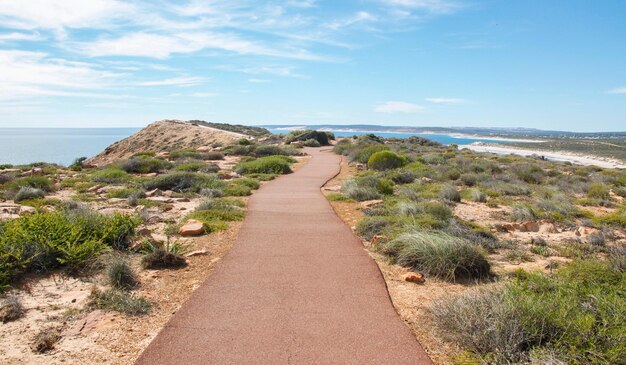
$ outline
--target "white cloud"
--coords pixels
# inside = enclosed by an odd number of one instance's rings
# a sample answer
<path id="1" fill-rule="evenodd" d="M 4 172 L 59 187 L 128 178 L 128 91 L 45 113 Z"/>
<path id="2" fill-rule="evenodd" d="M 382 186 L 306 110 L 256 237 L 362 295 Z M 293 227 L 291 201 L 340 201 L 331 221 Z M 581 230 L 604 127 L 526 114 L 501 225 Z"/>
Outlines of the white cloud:
<path id="1" fill-rule="evenodd" d="M 619 87 L 607 91 L 607 93 L 612 94 L 626 94 L 626 87 Z"/>
<path id="2" fill-rule="evenodd" d="M 167 35 L 140 32 L 125 35 L 115 39 L 102 39 L 90 42 L 74 43 L 75 48 L 92 57 L 105 56 L 131 56 L 148 57 L 160 59 L 165 59 L 176 53 L 184 54 L 197 52 L 204 49 L 211 49 L 225 51 L 245 55 L 256 55 L 305 60 L 324 60 L 319 56 L 315 55 L 304 49 L 279 49 L 263 45 L 258 42 L 243 39 L 236 35 L 216 32 L 184 32 Z"/>
<path id="3" fill-rule="evenodd" d="M 41 0 L 16 1 L 12 0 L 0 0 L 0 22 L 4 27 L 22 29 L 51 29 L 59 33 L 64 33 L 65 28 L 101 28 L 110 26 L 116 19 L 127 18 L 129 14 L 134 12 L 135 6 L 120 1 L 112 0 L 65 0 L 61 1 Z"/>
<path id="4" fill-rule="evenodd" d="M 219 93 L 203 92 L 197 92 L 189 95 L 190 97 L 201 98 L 205 98 L 216 97 L 220 95 Z"/>
<path id="5" fill-rule="evenodd" d="M 375 21 L 377 20 L 377 17 L 368 12 L 364 11 L 360 11 L 355 14 L 347 18 L 338 20 L 331 22 L 326 25 L 329 29 L 336 30 L 353 26 L 360 23 L 365 23 Z"/>
<path id="6" fill-rule="evenodd" d="M 32 33 L 14 32 L 9 33 L 0 33 L 0 44 L 4 41 L 38 41 L 44 39 L 39 33 Z"/>
<path id="7" fill-rule="evenodd" d="M 255 78 L 251 78 L 247 80 L 249 81 L 247 82 L 254 83 L 270 83 L 271 81 L 272 80 L 262 79 Z"/>
<path id="8" fill-rule="evenodd" d="M 136 85 L 143 86 L 191 86 L 199 84 L 203 82 L 205 78 L 197 77 L 176 77 L 160 80 L 140 82 Z"/>
<path id="9" fill-rule="evenodd" d="M 458 98 L 426 98 L 425 100 L 432 103 L 439 104 L 457 105 L 458 104 L 467 104 L 468 102 L 467 100 Z"/>
<path id="10" fill-rule="evenodd" d="M 459 3 L 446 0 L 381 0 L 386 4 L 392 6 L 404 7 L 404 8 L 420 10 L 426 11 L 434 13 L 448 13 L 458 9 L 461 5 Z"/>
<path id="11" fill-rule="evenodd" d="M 422 106 L 408 102 L 398 101 L 389 101 L 380 103 L 374 107 L 374 112 L 385 113 L 418 113 L 426 109 Z"/>

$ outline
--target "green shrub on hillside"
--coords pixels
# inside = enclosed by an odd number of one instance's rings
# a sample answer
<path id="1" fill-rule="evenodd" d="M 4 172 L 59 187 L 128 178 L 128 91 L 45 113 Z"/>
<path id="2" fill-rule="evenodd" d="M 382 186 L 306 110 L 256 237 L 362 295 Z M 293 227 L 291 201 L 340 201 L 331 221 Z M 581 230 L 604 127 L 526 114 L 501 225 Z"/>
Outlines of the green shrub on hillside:
<path id="1" fill-rule="evenodd" d="M 119 169 L 111 168 L 100 170 L 93 173 L 91 177 L 92 181 L 102 183 L 113 184 L 127 182 L 131 180 L 132 176 L 125 171 Z"/>
<path id="2" fill-rule="evenodd" d="M 589 364 L 621 364 L 626 357 L 626 308 L 623 289 L 626 284 L 626 275 L 607 262 L 594 259 L 573 262 L 553 275 L 519 272 L 515 281 L 502 288 L 491 291 L 473 292 L 440 301 L 430 307 L 438 326 L 447 339 L 476 354 L 483 360 L 494 363 L 528 362 L 544 364 L 546 353 L 553 362 Z"/>
<path id="3" fill-rule="evenodd" d="M 360 163 L 367 164 L 370 158 L 374 153 L 384 151 L 390 148 L 383 144 L 376 144 L 374 145 L 367 145 L 359 146 L 356 148 L 352 149 L 349 155 L 349 160 L 352 162 L 356 162 Z"/>
<path id="4" fill-rule="evenodd" d="M 428 275 L 436 276 L 446 280 L 454 281 L 459 278 L 475 279 L 488 277 L 490 273 L 490 266 L 483 251 L 462 238 L 440 232 L 428 231 L 412 231 L 401 234 L 395 239 L 385 244 L 381 251 L 391 258 L 398 264 L 423 272 Z"/>
<path id="5" fill-rule="evenodd" d="M 241 174 L 252 174 L 256 173 L 269 174 L 285 174 L 293 172 L 291 171 L 290 164 L 296 161 L 291 158 L 286 156 L 267 156 L 245 162 L 242 162 L 235 166 L 235 170 Z"/>
<path id="6" fill-rule="evenodd" d="M 172 166 L 170 163 L 164 160 L 150 157 L 146 157 L 144 158 L 133 158 L 123 161 L 119 163 L 119 169 L 124 171 L 128 173 L 148 173 L 159 172 L 163 170 L 167 169 Z"/>
<path id="7" fill-rule="evenodd" d="M 71 269 L 77 268 L 103 251 L 109 248 L 122 249 L 127 247 L 128 239 L 133 233 L 135 228 L 139 223 L 137 218 L 119 214 L 106 216 L 93 212 L 82 210 L 68 212 L 62 211 L 33 214 L 0 224 L 0 286 L 5 286 L 13 279 L 26 272 L 45 272 L 61 266 Z"/>
<path id="8" fill-rule="evenodd" d="M 43 198 L 45 196 L 45 192 L 41 189 L 33 188 L 29 186 L 25 186 L 20 188 L 20 189 L 15 195 L 13 199 L 16 203 L 24 201 L 24 200 L 37 199 Z"/>
<path id="9" fill-rule="evenodd" d="M 224 186 L 224 182 L 220 181 L 217 176 L 190 172 L 176 172 L 169 174 L 155 177 L 144 182 L 143 187 L 147 190 L 159 189 L 162 190 L 170 190 L 178 192 L 198 192 L 203 188 L 221 188 Z"/>
<path id="10" fill-rule="evenodd" d="M 385 170 L 397 168 L 404 166 L 407 163 L 406 158 L 395 153 L 390 151 L 381 151 L 372 154 L 368 160 L 368 167 L 369 167 L 375 170 Z"/>

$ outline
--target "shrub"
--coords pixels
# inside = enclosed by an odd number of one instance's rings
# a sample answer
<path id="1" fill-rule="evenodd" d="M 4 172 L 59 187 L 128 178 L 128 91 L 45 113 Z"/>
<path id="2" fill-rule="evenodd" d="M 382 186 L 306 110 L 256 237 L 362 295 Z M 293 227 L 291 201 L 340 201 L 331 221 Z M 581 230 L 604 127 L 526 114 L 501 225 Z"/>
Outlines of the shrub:
<path id="1" fill-rule="evenodd" d="M 478 177 L 476 174 L 470 173 L 466 173 L 468 174 L 462 174 L 460 177 L 460 179 L 463 183 L 464 184 L 471 187 L 472 186 L 476 185 L 476 184 L 478 181 Z"/>
<path id="2" fill-rule="evenodd" d="M 356 227 L 356 233 L 367 240 L 371 240 L 374 236 L 379 234 L 383 232 L 392 222 L 389 217 L 379 216 L 370 216 L 366 217 L 359 221 Z"/>
<path id="3" fill-rule="evenodd" d="M 367 163 L 370 168 L 377 170 L 385 170 L 402 167 L 407 163 L 406 158 L 395 153 L 390 151 L 381 151 L 372 154 Z"/>
<path id="4" fill-rule="evenodd" d="M 146 269 L 155 269 L 178 268 L 183 267 L 187 265 L 185 258 L 181 255 L 183 251 L 183 247 L 181 243 L 176 241 L 171 242 L 168 237 L 168 241 L 164 243 L 153 243 L 149 242 L 147 246 L 148 253 L 141 260 L 142 267 Z"/>
<path id="5" fill-rule="evenodd" d="M 316 139 L 309 139 L 303 142 L 304 146 L 309 147 L 321 147 L 320 141 L 319 143 Z"/>
<path id="6" fill-rule="evenodd" d="M 251 145 L 253 142 L 250 140 L 246 138 L 242 138 L 238 140 L 238 144 L 244 146 Z"/>
<path id="7" fill-rule="evenodd" d="M 610 199 L 610 192 L 609 188 L 605 185 L 601 183 L 594 183 L 590 185 L 588 189 L 587 194 L 589 198 L 603 199 L 607 200 Z"/>
<path id="8" fill-rule="evenodd" d="M 469 193 L 470 199 L 475 202 L 479 202 L 483 203 L 487 201 L 487 196 L 478 189 L 471 189 Z"/>
<path id="9" fill-rule="evenodd" d="M 119 164 L 119 168 L 124 171 L 128 173 L 148 173 L 159 172 L 166 169 L 172 165 L 170 163 L 164 160 L 155 158 L 131 158 L 131 159 L 123 161 Z"/>
<path id="10" fill-rule="evenodd" d="M 512 165 L 511 170 L 518 178 L 527 183 L 532 184 L 540 184 L 543 180 L 544 172 L 539 166 L 532 164 L 524 163 Z"/>
<path id="11" fill-rule="evenodd" d="M 176 172 L 169 174 L 155 177 L 144 182 L 143 187 L 147 190 L 152 190 L 156 189 L 165 190 L 170 190 L 180 192 L 198 192 L 203 188 L 220 188 L 225 184 L 214 175 L 209 175 L 190 172 Z"/>
<path id="12" fill-rule="evenodd" d="M 109 282 L 112 287 L 116 289 L 126 290 L 130 290 L 136 288 L 139 283 L 135 273 L 132 269 L 127 262 L 121 259 L 115 259 L 111 264 L 108 269 L 108 274 Z"/>
<path id="13" fill-rule="evenodd" d="M 451 185 L 447 185 L 440 190 L 440 198 L 445 201 L 450 202 L 455 202 L 457 203 L 461 201 L 461 196 L 460 194 L 455 187 Z"/>
<path id="14" fill-rule="evenodd" d="M 537 217 L 533 209 L 525 205 L 517 204 L 513 206 L 511 214 L 512 219 L 517 222 L 530 221 L 535 220 Z"/>
<path id="15" fill-rule="evenodd" d="M 224 155 L 220 152 L 216 151 L 210 151 L 212 152 L 208 152 L 204 155 L 204 159 L 209 160 L 222 160 L 224 159 Z"/>
<path id="16" fill-rule="evenodd" d="M 372 155 L 377 152 L 388 150 L 389 148 L 383 144 L 375 144 L 373 145 L 365 145 L 361 147 L 355 148 L 350 152 L 349 159 L 352 162 L 364 163 L 365 165 L 369 160 Z"/>
<path id="17" fill-rule="evenodd" d="M 331 134 L 328 132 L 319 131 L 311 130 L 295 130 L 297 131 L 292 131 L 285 135 L 284 140 L 286 144 L 296 141 L 303 141 L 313 140 L 323 146 L 329 145 L 329 139 L 331 138 Z M 334 135 L 332 137 L 334 140 Z"/>
<path id="18" fill-rule="evenodd" d="M 144 315 L 150 312 L 152 305 L 147 299 L 122 291 L 112 289 L 103 291 L 94 290 L 90 297 L 90 307 L 99 309 L 116 311 L 127 315 L 136 316 Z"/>
<path id="19" fill-rule="evenodd" d="M 214 173 L 218 172 L 220 169 L 218 165 L 212 164 L 205 164 L 204 162 L 196 161 L 191 161 L 193 162 L 188 162 L 177 165 L 174 169 L 177 171 L 191 172 Z"/>
<path id="20" fill-rule="evenodd" d="M 218 198 L 224 196 L 224 192 L 220 189 L 218 188 L 202 188 L 199 193 L 201 195 L 210 198 Z"/>
<path id="21" fill-rule="evenodd" d="M 40 189 L 34 188 L 27 186 L 23 186 L 25 187 L 21 187 L 19 191 L 15 194 L 14 199 L 15 203 L 20 202 L 26 200 L 43 198 L 45 196 L 45 192 L 44 191 Z"/>
<path id="22" fill-rule="evenodd" d="M 249 188 L 254 190 L 259 189 L 260 185 L 260 184 L 256 179 L 250 178 L 240 178 L 233 181 L 234 184 L 245 186 Z"/>
<path id="23" fill-rule="evenodd" d="M 24 311 L 18 297 L 14 296 L 7 296 L 7 297 L 0 299 L 0 321 L 3 323 L 14 321 L 22 317 Z"/>
<path id="24" fill-rule="evenodd" d="M 238 173 L 243 174 L 261 173 L 266 174 L 284 174 L 291 173 L 290 163 L 295 162 L 292 158 L 284 156 L 266 156 L 250 161 L 240 163 L 234 168 Z"/>
<path id="25" fill-rule="evenodd" d="M 83 163 L 86 159 L 87 161 L 87 157 L 82 157 L 75 159 L 73 163 L 67 167 L 73 171 L 82 171 L 83 169 Z"/>
<path id="26" fill-rule="evenodd" d="M 46 272 L 61 266 L 73 271 L 80 267 L 100 253 L 110 248 L 121 249 L 127 247 L 128 239 L 139 222 L 137 218 L 120 214 L 106 216 L 93 212 L 81 210 L 61 211 L 46 213 L 39 213 L 18 218 L 0 225 L 0 287 L 9 284 L 11 280 L 26 272 Z"/>
<path id="27" fill-rule="evenodd" d="M 246 185 L 231 183 L 223 188 L 222 190 L 225 196 L 248 196 L 252 194 L 252 189 Z"/>
<path id="28" fill-rule="evenodd" d="M 465 239 L 440 232 L 420 231 L 414 231 L 401 234 L 395 239 L 385 244 L 382 249 L 383 253 L 390 257 L 398 264 L 447 280 L 455 280 L 459 278 L 484 278 L 489 276 L 490 266 L 482 250 L 471 244 Z"/>
<path id="29" fill-rule="evenodd" d="M 108 169 L 100 170 L 93 173 L 92 178 L 91 176 L 92 181 L 97 182 L 110 184 L 121 183 L 129 181 L 132 177 L 127 172 L 119 169 L 110 168 Z"/>
<path id="30" fill-rule="evenodd" d="M 378 179 L 376 184 L 376 188 L 378 192 L 384 195 L 392 195 L 394 191 L 393 188 L 394 184 L 393 183 L 390 179 L 383 178 L 379 178 L 381 179 Z"/>
<path id="31" fill-rule="evenodd" d="M 31 348 L 34 352 L 39 353 L 44 353 L 53 349 L 55 344 L 62 338 L 58 330 L 54 328 L 46 328 L 39 331 L 34 338 L 31 344 Z"/>
<path id="32" fill-rule="evenodd" d="M 395 183 L 400 184 L 408 184 L 413 182 L 416 178 L 416 174 L 412 172 L 408 171 L 399 171 L 398 173 L 394 174 L 391 178 Z"/>
<path id="33" fill-rule="evenodd" d="M 355 180 L 347 180 L 343 183 L 342 188 L 342 192 L 346 195 L 351 199 L 358 201 L 363 201 L 377 199 L 381 197 L 380 193 L 375 188 L 367 187 L 360 187 Z"/>
<path id="34" fill-rule="evenodd" d="M 29 187 L 42 190 L 47 192 L 52 191 L 52 183 L 47 177 L 41 176 L 29 176 L 16 179 L 7 185 L 7 190 L 12 190 L 17 191 L 23 187 Z"/>

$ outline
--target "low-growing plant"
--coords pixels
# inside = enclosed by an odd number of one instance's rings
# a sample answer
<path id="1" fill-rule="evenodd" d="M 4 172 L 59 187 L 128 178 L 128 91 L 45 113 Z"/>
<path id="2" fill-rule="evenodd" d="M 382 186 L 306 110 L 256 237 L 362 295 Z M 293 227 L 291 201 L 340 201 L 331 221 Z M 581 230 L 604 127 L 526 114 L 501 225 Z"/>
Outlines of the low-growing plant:
<path id="1" fill-rule="evenodd" d="M 382 151 L 373 153 L 368 160 L 368 167 L 377 170 L 385 170 L 397 168 L 404 166 L 407 162 L 406 158 L 391 151 Z"/>
<path id="2" fill-rule="evenodd" d="M 165 190 L 170 190 L 178 192 L 198 192 L 203 188 L 222 188 L 225 184 L 214 175 L 203 174 L 190 172 L 176 172 L 169 174 L 155 177 L 144 182 L 143 187 L 147 190 L 152 190 L 156 189 Z"/>
<path id="3" fill-rule="evenodd" d="M 479 202 L 483 203 L 487 201 L 487 196 L 482 192 L 478 189 L 471 189 L 469 192 L 470 199 L 475 202 Z"/>
<path id="4" fill-rule="evenodd" d="M 31 348 L 34 352 L 39 353 L 44 353 L 53 349 L 55 344 L 61 339 L 61 335 L 58 329 L 54 328 L 44 328 L 36 334 L 31 343 Z"/>
<path id="5" fill-rule="evenodd" d="M 601 183 L 594 183 L 589 186 L 587 193 L 588 197 L 593 198 L 599 199 L 603 199 L 607 200 L 610 199 L 610 189 L 605 185 Z"/>
<path id="6" fill-rule="evenodd" d="M 266 156 L 253 160 L 239 163 L 235 168 L 236 171 L 241 174 L 252 174 L 256 173 L 271 174 L 285 174 L 293 172 L 291 171 L 290 164 L 296 161 L 290 157 L 284 156 Z"/>
<path id="7" fill-rule="evenodd" d="M 332 201 L 353 201 L 352 199 L 340 193 L 331 193 L 327 195 L 326 196 L 327 200 Z"/>
<path id="8" fill-rule="evenodd" d="M 344 181 L 342 188 L 342 192 L 351 199 L 358 201 L 363 201 L 370 200 L 379 199 L 381 196 L 377 189 L 372 187 L 363 187 L 359 186 L 357 182 L 353 179 Z"/>
<path id="9" fill-rule="evenodd" d="M 44 197 L 46 193 L 42 190 L 37 188 L 33 188 L 29 186 L 25 186 L 20 188 L 13 198 L 16 203 L 19 202 L 26 200 L 35 199 L 40 199 Z"/>
<path id="10" fill-rule="evenodd" d="M 0 322 L 5 323 L 17 320 L 23 316 L 24 310 L 18 297 L 16 296 L 9 296 L 0 299 Z"/>
<path id="11" fill-rule="evenodd" d="M 90 300 L 90 307 L 104 310 L 115 311 L 132 316 L 141 316 L 149 313 L 152 307 L 152 303 L 143 297 L 132 294 L 125 291 L 111 289 L 104 291 L 100 291 L 96 289 L 91 293 Z"/>
<path id="12" fill-rule="evenodd" d="M 450 185 L 445 185 L 440 191 L 440 198 L 444 201 L 457 203 L 461 201 L 461 196 L 459 192 L 454 186 Z"/>
<path id="13" fill-rule="evenodd" d="M 131 290 L 136 288 L 139 284 L 137 277 L 134 271 L 126 261 L 120 258 L 115 258 L 108 268 L 107 275 L 108 273 L 109 283 L 113 288 L 123 290 Z"/>
<path id="14" fill-rule="evenodd" d="M 307 147 L 319 147 L 321 146 L 320 142 L 315 139 L 307 139 L 309 140 L 305 140 L 303 144 Z"/>
<path id="15" fill-rule="evenodd" d="M 131 180 L 132 176 L 125 171 L 118 169 L 110 168 L 100 170 L 93 173 L 91 177 L 92 181 L 102 183 L 113 184 L 126 182 Z"/>
<path id="16" fill-rule="evenodd" d="M 148 241 L 145 246 L 147 252 L 141 261 L 142 267 L 145 269 L 159 269 L 178 268 L 186 266 L 187 262 L 182 255 L 184 249 L 183 244 L 177 241 L 173 241 L 168 237 L 167 242 L 152 242 Z"/>
<path id="17" fill-rule="evenodd" d="M 489 277 L 490 273 L 490 266 L 482 250 L 462 238 L 449 235 L 445 233 L 432 231 L 410 231 L 400 235 L 395 239 L 388 242 L 382 248 L 382 252 L 391 258 L 396 263 L 424 273 L 430 275 L 453 281 L 458 278 L 477 279 Z"/>
<path id="18" fill-rule="evenodd" d="M 119 169 L 124 171 L 128 173 L 150 173 L 159 172 L 169 168 L 171 165 L 170 163 L 164 160 L 156 158 L 148 157 L 142 158 L 133 158 L 123 161 L 119 162 Z"/>

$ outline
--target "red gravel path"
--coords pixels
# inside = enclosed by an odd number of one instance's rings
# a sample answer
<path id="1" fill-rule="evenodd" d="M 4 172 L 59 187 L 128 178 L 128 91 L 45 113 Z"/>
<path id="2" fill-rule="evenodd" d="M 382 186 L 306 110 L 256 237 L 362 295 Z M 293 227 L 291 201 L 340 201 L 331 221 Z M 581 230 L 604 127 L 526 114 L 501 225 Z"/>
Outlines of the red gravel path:
<path id="1" fill-rule="evenodd" d="M 364 250 L 360 241 L 336 215 L 320 191 L 320 187 L 339 172 L 339 157 L 327 151 L 306 149 L 312 156 L 310 161 L 294 173 L 277 179 L 263 186 L 249 201 L 249 212 L 234 246 L 212 274 L 173 317 L 139 358 L 137 364 L 431 364 L 429 358 L 394 310 L 389 298 L 384 281 L 375 263 Z"/>

